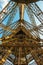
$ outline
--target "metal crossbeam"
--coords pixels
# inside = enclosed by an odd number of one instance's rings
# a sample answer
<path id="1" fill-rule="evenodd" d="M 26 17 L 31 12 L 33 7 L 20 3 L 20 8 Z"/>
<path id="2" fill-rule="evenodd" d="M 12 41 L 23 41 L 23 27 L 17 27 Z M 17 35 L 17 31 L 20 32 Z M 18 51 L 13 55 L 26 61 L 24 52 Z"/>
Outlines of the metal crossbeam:
<path id="1" fill-rule="evenodd" d="M 2 65 L 4 62 L 5 64 L 5 62 L 8 57 L 12 52 L 11 50 L 14 48 L 12 46 L 9 51 L 8 49 L 6 53 L 4 56 L 1 60 Z"/>
<path id="2" fill-rule="evenodd" d="M 4 20 L 11 12 L 11 11 L 18 5 L 13 2 L 11 0 L 8 5 L 4 8 L 0 14 L 0 22 L 1 24 Z"/>
<path id="3" fill-rule="evenodd" d="M 43 25 L 43 13 L 36 3 L 32 3 L 28 5 L 28 6 L 38 19 Z"/>
<path id="4" fill-rule="evenodd" d="M 38 65 L 43 65 L 43 60 L 42 62 L 43 58 L 41 61 L 41 57 L 38 56 L 41 56 L 43 53 L 43 52 L 41 48 L 40 49 L 40 50 L 39 49 L 37 53 L 37 50 L 31 50 L 31 53 L 33 57 L 34 58 Z M 40 51 L 42 52 L 40 55 Z"/>
<path id="5" fill-rule="evenodd" d="M 18 22 L 13 25 L 14 27 L 14 29 L 11 29 L 10 27 L 3 25 L 5 24 L 0 24 L 0 26 L 3 30 L 7 31 L 14 32 L 15 29 L 17 29 L 15 28 L 19 26 L 19 22 Z"/>

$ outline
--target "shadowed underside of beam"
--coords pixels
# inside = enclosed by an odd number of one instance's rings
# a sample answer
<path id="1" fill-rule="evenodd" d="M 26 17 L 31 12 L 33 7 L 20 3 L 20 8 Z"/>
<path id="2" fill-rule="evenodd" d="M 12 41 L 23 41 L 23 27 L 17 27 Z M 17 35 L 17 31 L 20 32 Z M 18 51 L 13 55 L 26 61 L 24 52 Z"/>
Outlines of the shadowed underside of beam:
<path id="1" fill-rule="evenodd" d="M 18 3 L 31 3 L 39 1 L 40 0 L 11 0 Z"/>

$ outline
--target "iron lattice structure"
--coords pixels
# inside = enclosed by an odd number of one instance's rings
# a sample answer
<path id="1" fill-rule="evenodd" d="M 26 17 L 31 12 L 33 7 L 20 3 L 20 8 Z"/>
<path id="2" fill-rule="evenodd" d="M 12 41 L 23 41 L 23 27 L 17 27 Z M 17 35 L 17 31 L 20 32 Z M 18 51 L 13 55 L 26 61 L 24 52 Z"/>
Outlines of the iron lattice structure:
<path id="1" fill-rule="evenodd" d="M 13 63 L 15 65 L 28 65 L 28 63 L 32 61 L 34 59 L 36 61 L 37 65 L 43 65 L 43 48 L 42 50 L 43 46 L 43 40 L 41 39 L 40 38 L 39 33 L 43 35 L 43 31 L 40 30 L 43 29 L 43 13 L 36 3 L 35 3 L 37 0 L 30 1 L 32 0 L 28 1 L 30 2 L 26 1 L 30 4 L 27 4 L 25 1 L 21 0 L 23 1 L 18 0 L 18 3 L 17 0 L 15 4 L 15 1 L 9 1 L 9 2 L 6 6 L 0 13 L 0 28 L 2 28 L 0 31 L 1 34 L 3 31 L 3 35 L 1 39 L 0 37 L 0 41 L 3 43 L 0 45 L 0 65 L 5 65 L 3 64 L 7 65 L 5 64 L 6 60 L 7 59 Z M 24 11 L 26 8 L 26 11 L 30 19 L 31 23 L 28 22 L 24 20 Z M 19 11 L 20 17 L 19 15 L 19 20 L 15 21 L 17 22 L 12 23 L 13 20 L 15 16 L 18 9 L 19 9 Z M 34 15 L 35 15 L 40 22 L 41 24 L 37 26 L 35 22 Z M 9 16 L 8 20 L 7 25 L 2 24 L 2 23 L 5 19 L 7 17 Z"/>

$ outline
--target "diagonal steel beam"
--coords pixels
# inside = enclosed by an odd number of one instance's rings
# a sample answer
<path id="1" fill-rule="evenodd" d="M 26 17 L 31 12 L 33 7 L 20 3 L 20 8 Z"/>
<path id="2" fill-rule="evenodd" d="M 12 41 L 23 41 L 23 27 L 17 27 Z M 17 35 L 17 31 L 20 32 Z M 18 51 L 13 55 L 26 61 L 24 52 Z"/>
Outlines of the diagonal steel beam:
<path id="1" fill-rule="evenodd" d="M 1 28 L 6 31 L 14 32 L 14 30 L 15 28 L 16 30 L 16 26 L 17 28 L 19 26 L 19 22 L 17 22 L 12 26 L 14 26 L 14 29 L 12 29 L 12 28 L 9 27 L 4 25 L 5 24 L 0 24 L 0 28 Z"/>
<path id="2" fill-rule="evenodd" d="M 36 50 L 31 50 L 31 53 L 33 57 L 34 58 L 38 65 L 43 65 L 43 60 L 42 62 L 41 57 L 38 57 L 43 54 L 43 50 L 41 48 Z"/>
<path id="3" fill-rule="evenodd" d="M 43 25 L 43 13 L 36 3 L 32 3 L 28 5 L 28 6 L 34 14 Z"/>
<path id="4" fill-rule="evenodd" d="M 0 14 L 0 22 L 1 24 L 4 20 L 12 11 L 17 5 L 17 4 L 11 1 L 2 11 Z"/>

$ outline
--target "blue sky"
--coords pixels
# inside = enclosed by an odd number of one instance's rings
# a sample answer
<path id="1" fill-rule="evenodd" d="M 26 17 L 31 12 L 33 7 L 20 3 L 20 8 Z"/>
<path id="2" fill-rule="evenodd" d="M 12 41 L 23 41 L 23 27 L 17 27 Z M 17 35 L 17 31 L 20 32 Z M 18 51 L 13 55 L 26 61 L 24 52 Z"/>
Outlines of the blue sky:
<path id="1" fill-rule="evenodd" d="M 2 11 L 2 9 L 6 6 L 9 1 L 10 0 L 0 0 L 0 11 Z"/>
<path id="2" fill-rule="evenodd" d="M 7 4 L 10 0 L 0 0 L 0 13 L 2 10 Z M 42 11 L 43 13 L 43 2 L 41 1 L 36 3 L 38 4 L 38 5 Z M 18 10 L 14 19 L 13 22 L 19 19 L 19 15 L 18 17 L 19 13 L 19 10 Z M 30 21 L 26 12 L 25 10 L 24 19 L 29 22 L 30 22 Z M 36 17 L 34 15 L 36 23 L 38 26 L 40 23 Z M 5 25 L 7 24 L 8 16 L 3 22 L 4 26 Z M 30 65 L 32 62 L 32 64 L 33 65 L 35 64 L 36 65 L 37 65 L 34 61 L 34 60 L 28 64 Z M 43 37 L 40 33 L 40 36 L 43 40 Z M 2 32 L 0 35 L 0 39 L 2 36 Z M 0 29 L 1 31 L 1 27 Z M 1 40 L 0 42 L 1 44 Z M 35 63 L 33 64 L 33 62 Z"/>
<path id="3" fill-rule="evenodd" d="M 0 0 L 0 13 L 2 10 L 7 4 L 10 0 Z M 37 2 L 37 4 L 40 8 L 42 11 L 43 13 L 43 1 L 39 1 L 41 2 Z M 25 11 L 24 18 L 25 20 L 29 22 L 29 19 L 27 13 Z M 18 17 L 19 14 L 19 10 L 18 13 L 17 12 L 13 22 L 19 19 L 19 15 Z M 4 26 L 5 25 L 7 24 L 8 16 L 3 22 Z M 40 23 L 36 17 L 35 18 L 36 24 L 39 25 Z M 43 40 L 43 36 L 40 35 L 40 36 Z M 2 34 L 0 34 L 0 39 L 2 36 Z"/>

